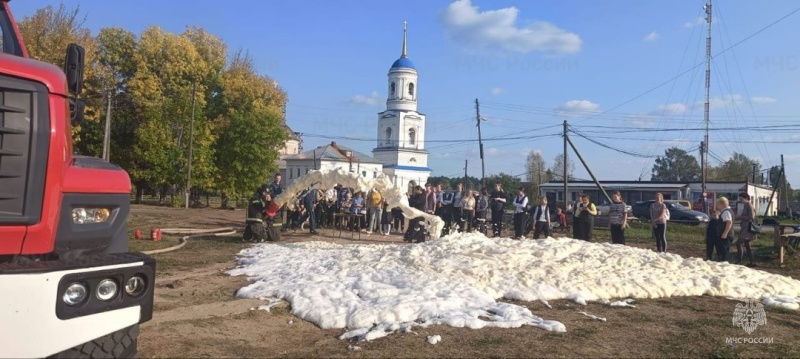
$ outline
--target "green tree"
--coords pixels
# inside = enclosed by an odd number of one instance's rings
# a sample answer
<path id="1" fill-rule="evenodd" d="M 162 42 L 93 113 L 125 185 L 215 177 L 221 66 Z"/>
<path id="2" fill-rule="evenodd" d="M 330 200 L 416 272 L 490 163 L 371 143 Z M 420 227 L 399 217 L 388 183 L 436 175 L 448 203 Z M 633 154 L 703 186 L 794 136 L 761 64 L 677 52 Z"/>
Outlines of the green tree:
<path id="1" fill-rule="evenodd" d="M 724 181 L 751 181 L 754 167 L 755 164 L 756 178 L 758 183 L 760 180 L 761 165 L 757 160 L 751 159 L 745 155 L 737 152 L 734 152 L 732 156 L 721 165 L 712 171 L 709 171 L 709 177 L 711 180 Z"/>
<path id="2" fill-rule="evenodd" d="M 110 161 L 128 169 L 134 168 L 136 164 L 134 153 L 135 135 L 137 115 L 133 97 L 128 88 L 128 83 L 136 73 L 137 68 L 134 55 L 136 50 L 137 42 L 136 35 L 122 28 L 105 28 L 100 30 L 95 40 L 97 45 L 96 56 L 108 82 L 107 87 L 112 88 L 112 111 L 110 133 L 111 154 Z M 102 152 L 102 142 L 104 130 L 104 121 L 98 121 L 100 137 L 99 142 L 101 150 L 98 154 Z M 139 192 L 137 198 L 141 198 L 142 183 L 133 182 Z"/>
<path id="3" fill-rule="evenodd" d="M 507 200 L 506 206 L 507 208 L 512 206 L 511 201 L 512 203 L 513 198 L 517 196 L 517 191 L 520 186 L 521 188 L 521 182 L 519 178 L 502 172 L 498 174 L 490 176 L 486 178 L 487 189 L 489 192 L 493 191 L 496 183 L 500 183 L 502 187 L 506 194 Z M 528 193 L 530 199 L 530 193 Z"/>
<path id="4" fill-rule="evenodd" d="M 236 197 L 249 194 L 271 174 L 277 171 L 275 161 L 278 155 L 277 146 L 285 142 L 286 136 L 273 130 L 283 122 L 282 114 L 274 110 L 270 110 L 260 114 L 251 112 L 233 112 L 228 119 L 228 125 L 219 137 L 217 148 L 217 165 L 221 174 L 217 180 L 218 189 L 225 194 Z"/>
<path id="5" fill-rule="evenodd" d="M 255 71 L 252 60 L 247 53 L 241 51 L 236 53 L 222 76 L 218 103 L 220 116 L 215 120 L 219 136 L 215 145 L 215 161 L 218 171 L 215 181 L 216 189 L 223 194 L 223 206 L 227 206 L 226 199 L 230 196 L 235 197 L 252 192 L 256 186 L 266 180 L 270 173 L 277 171 L 278 148 L 283 147 L 289 135 L 284 124 L 284 115 L 286 96 L 273 80 L 266 76 L 260 76 Z"/>
<path id="6" fill-rule="evenodd" d="M 786 179 L 785 174 L 782 176 L 780 176 L 780 166 L 772 166 L 769 170 L 769 181 L 768 185 L 774 188 L 777 186 L 779 195 L 781 196 L 780 200 L 786 200 L 791 201 L 795 199 L 795 193 L 796 191 L 792 188 L 790 183 Z"/>
<path id="7" fill-rule="evenodd" d="M 80 7 L 68 8 L 63 2 L 57 7 L 49 6 L 39 9 L 31 16 L 23 18 L 18 25 L 30 57 L 62 68 L 67 47 L 71 43 L 76 43 L 84 47 L 86 51 L 85 58 L 86 67 L 84 73 L 84 92 L 80 95 L 86 101 L 85 118 L 87 123 L 73 125 L 71 129 L 75 148 L 80 153 L 91 155 L 98 155 L 98 149 L 102 152 L 102 132 L 98 133 L 98 129 L 102 128 L 98 123 L 104 115 L 103 80 L 104 74 L 99 67 L 96 57 L 96 46 L 90 30 L 84 27 L 85 17 L 80 15 Z M 90 140 L 84 142 L 82 138 Z"/>
<path id="8" fill-rule="evenodd" d="M 658 156 L 652 169 L 651 181 L 681 181 L 690 182 L 699 180 L 701 170 L 696 158 L 685 151 L 676 147 L 673 147 L 666 150 L 664 156 Z"/>
<path id="9" fill-rule="evenodd" d="M 450 178 L 445 176 L 432 176 L 428 178 L 428 183 L 430 183 L 433 185 L 441 184 L 443 189 L 448 189 L 451 187 L 451 183 L 452 183 Z"/>

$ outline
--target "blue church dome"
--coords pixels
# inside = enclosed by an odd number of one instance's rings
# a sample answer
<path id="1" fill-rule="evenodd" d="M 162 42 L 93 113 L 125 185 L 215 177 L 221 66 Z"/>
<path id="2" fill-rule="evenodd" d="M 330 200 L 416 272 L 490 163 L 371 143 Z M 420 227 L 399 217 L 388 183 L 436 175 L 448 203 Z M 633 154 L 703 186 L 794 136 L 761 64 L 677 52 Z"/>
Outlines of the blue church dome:
<path id="1" fill-rule="evenodd" d="M 391 67 L 392 69 L 397 68 L 404 68 L 415 69 L 414 64 L 406 57 L 401 57 L 401 58 L 395 61 Z"/>

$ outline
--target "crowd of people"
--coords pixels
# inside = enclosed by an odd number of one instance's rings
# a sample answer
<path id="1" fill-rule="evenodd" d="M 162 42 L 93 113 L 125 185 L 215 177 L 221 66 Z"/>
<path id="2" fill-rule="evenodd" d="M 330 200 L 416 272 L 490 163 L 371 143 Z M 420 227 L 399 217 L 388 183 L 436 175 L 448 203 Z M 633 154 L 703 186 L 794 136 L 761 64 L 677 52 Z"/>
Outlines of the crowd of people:
<path id="1" fill-rule="evenodd" d="M 428 234 L 421 224 L 423 217 L 411 218 L 406 229 L 404 216 L 400 208 L 391 208 L 379 190 L 359 191 L 339 185 L 329 189 L 310 188 L 301 193 L 292 209 L 269 210 L 272 198 L 281 194 L 284 190 L 280 174 L 276 174 L 272 182 L 259 187 L 248 206 L 244 239 L 258 241 L 279 240 L 280 236 L 274 225 L 275 218 L 286 219 L 282 230 L 301 228 L 307 222 L 310 234 L 318 234 L 317 229 L 337 227 L 354 231 L 377 232 L 385 236 L 395 233 L 402 233 L 406 242 L 424 242 Z M 441 184 L 427 183 L 424 188 L 416 185 L 408 199 L 409 205 L 417 210 L 440 217 L 444 223 L 441 236 L 455 232 L 478 232 L 495 237 L 501 237 L 507 198 L 501 183 L 494 184 L 494 190 L 465 190 L 460 182 L 446 191 Z M 706 260 L 728 261 L 731 246 L 735 244 L 737 249 L 737 263 L 741 262 L 746 251 L 750 266 L 754 266 L 754 258 L 750 244 L 756 238 L 754 209 L 747 193 L 740 193 L 737 200 L 743 207 L 738 215 L 731 209 L 727 197 L 718 198 L 706 232 Z M 554 227 L 564 229 L 568 227 L 566 213 L 559 207 L 552 213 L 546 197 L 539 198 L 537 206 L 530 206 L 525 188 L 520 187 L 512 201 L 514 239 L 525 239 L 532 231 L 534 239 L 551 236 Z M 598 211 L 588 195 L 583 194 L 565 211 L 572 214 L 572 238 L 591 241 Z M 649 218 L 657 253 L 667 253 L 667 225 L 671 216 L 662 194 L 658 193 L 649 209 Z M 628 226 L 628 211 L 620 192 L 612 192 L 608 213 L 608 226 L 613 244 L 625 244 L 625 231 Z M 733 221 L 738 217 L 740 224 L 740 231 L 734 243 Z"/>

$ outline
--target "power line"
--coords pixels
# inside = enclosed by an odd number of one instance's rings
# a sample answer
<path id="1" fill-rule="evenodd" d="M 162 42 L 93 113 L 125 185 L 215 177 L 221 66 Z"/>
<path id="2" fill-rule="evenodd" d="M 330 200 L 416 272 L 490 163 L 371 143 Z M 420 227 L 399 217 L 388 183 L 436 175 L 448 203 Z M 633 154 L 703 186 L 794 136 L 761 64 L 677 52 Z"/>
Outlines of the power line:
<path id="1" fill-rule="evenodd" d="M 601 113 L 601 114 L 605 114 L 618 108 L 619 108 L 644 96 L 669 83 L 674 80 L 705 64 L 705 62 L 701 62 L 681 73 L 636 96 L 612 108 Z M 721 55 L 747 41 L 757 35 L 798 12 L 800 12 L 800 8 L 798 8 L 776 20 L 743 39 L 715 54 L 713 57 Z M 575 121 L 579 123 L 596 117 L 596 115 Z"/>

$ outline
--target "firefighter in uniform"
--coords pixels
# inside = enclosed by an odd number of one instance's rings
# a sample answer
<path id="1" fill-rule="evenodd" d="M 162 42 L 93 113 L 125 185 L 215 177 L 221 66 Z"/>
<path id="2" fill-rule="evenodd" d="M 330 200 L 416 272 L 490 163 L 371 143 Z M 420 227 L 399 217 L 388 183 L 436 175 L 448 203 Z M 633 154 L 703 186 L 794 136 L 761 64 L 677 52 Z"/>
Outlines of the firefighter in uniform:
<path id="1" fill-rule="evenodd" d="M 268 204 L 271 200 L 269 189 L 267 185 L 261 185 L 256 191 L 255 195 L 250 201 L 248 205 L 247 211 L 246 226 L 243 237 L 243 240 L 248 241 L 252 240 L 256 242 L 264 242 L 268 237 L 267 230 L 265 226 L 265 211 Z"/>

